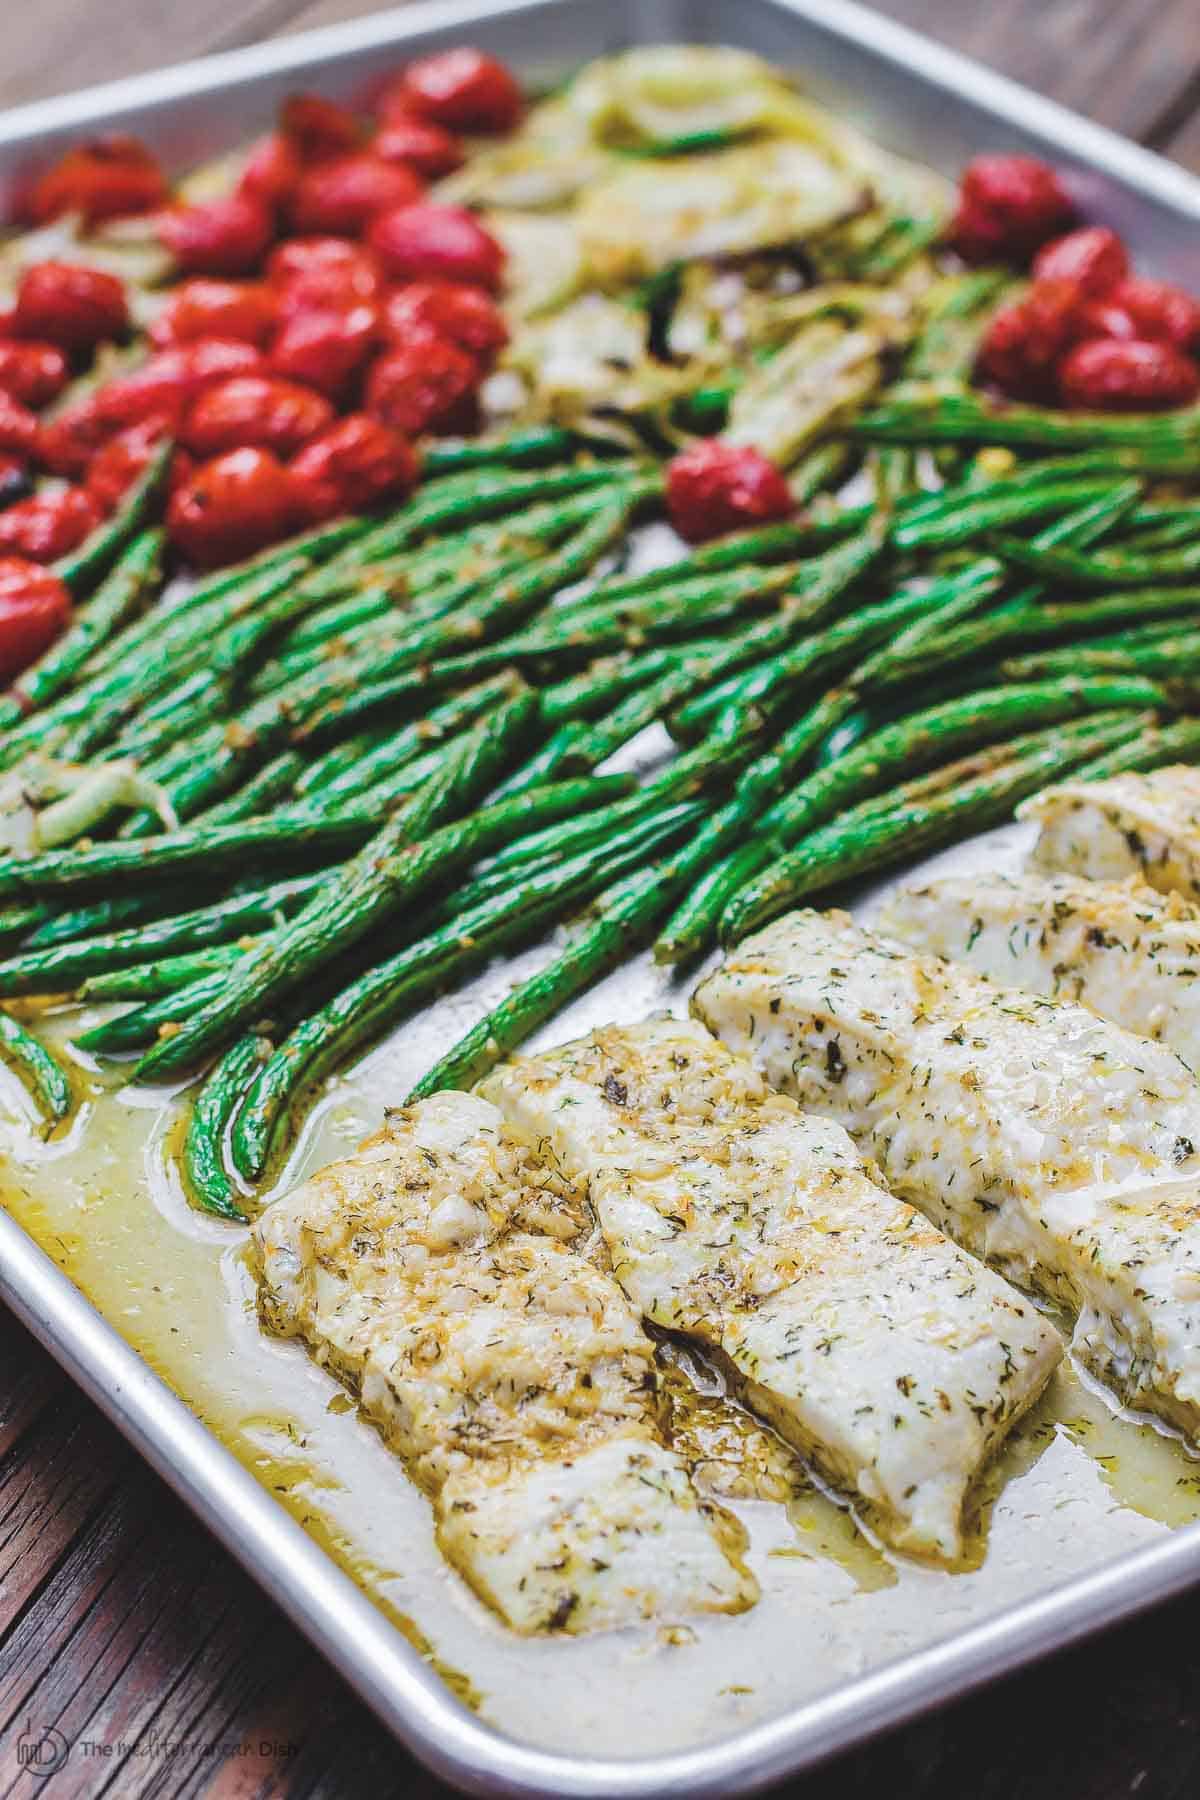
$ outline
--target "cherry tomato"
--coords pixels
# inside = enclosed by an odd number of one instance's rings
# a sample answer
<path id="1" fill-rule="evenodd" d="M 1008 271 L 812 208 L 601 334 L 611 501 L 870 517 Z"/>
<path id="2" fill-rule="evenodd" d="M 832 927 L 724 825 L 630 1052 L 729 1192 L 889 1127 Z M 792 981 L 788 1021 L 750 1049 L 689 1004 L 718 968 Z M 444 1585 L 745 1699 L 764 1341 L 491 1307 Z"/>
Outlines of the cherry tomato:
<path id="1" fill-rule="evenodd" d="M 272 210 L 286 205 L 302 174 L 302 161 L 296 146 L 285 133 L 277 131 L 262 137 L 252 149 L 243 168 L 238 185 L 238 192 L 250 196 Z"/>
<path id="2" fill-rule="evenodd" d="M 267 449 L 285 457 L 293 454 L 332 423 L 334 415 L 331 403 L 310 389 L 284 380 L 259 376 L 235 377 L 210 388 L 195 400 L 186 413 L 179 436 L 183 446 L 204 459 L 245 445 Z"/>
<path id="3" fill-rule="evenodd" d="M 1079 340 L 1095 338 L 1111 338 L 1121 340 L 1131 340 L 1143 335 L 1131 314 L 1106 296 L 1085 303 L 1079 310 Z"/>
<path id="4" fill-rule="evenodd" d="M 700 542 L 738 528 L 785 518 L 794 510 L 792 496 L 780 471 L 757 449 L 704 439 L 675 457 L 668 466 L 666 498 L 669 517 L 677 532 L 689 542 Z"/>
<path id="5" fill-rule="evenodd" d="M 1183 350 L 1193 349 L 1200 341 L 1200 303 L 1189 293 L 1175 285 L 1141 278 L 1130 277 L 1117 284 L 1107 297 L 1111 304 L 1124 310 L 1133 321 L 1136 329 L 1132 335 L 1144 340 L 1165 342 Z"/>
<path id="6" fill-rule="evenodd" d="M 300 311 L 348 311 L 359 305 L 374 303 L 383 289 L 382 275 L 374 253 L 340 238 L 294 239 L 277 247 L 268 262 L 268 276 L 276 295 L 279 314 L 285 319 Z"/>
<path id="7" fill-rule="evenodd" d="M 0 388 L 25 405 L 36 408 L 46 405 L 58 396 L 68 379 L 68 364 L 63 352 L 53 344 L 0 338 Z"/>
<path id="8" fill-rule="evenodd" d="M 115 135 L 77 145 L 35 183 L 26 211 L 33 222 L 40 223 L 68 213 L 80 213 L 89 226 L 111 218 L 154 210 L 168 198 L 169 189 L 158 163 L 148 148 L 133 136 Z"/>
<path id="9" fill-rule="evenodd" d="M 261 352 L 242 341 L 203 337 L 194 341 L 160 350 L 132 374 L 107 384 L 93 396 L 90 404 L 96 415 L 113 429 L 119 429 L 161 412 L 177 423 L 185 407 L 207 387 L 235 376 L 262 374 L 266 364 Z"/>
<path id="10" fill-rule="evenodd" d="M 22 457 L 5 453 L 0 455 L 0 508 L 9 506 L 16 501 L 27 497 L 33 490 L 28 464 Z"/>
<path id="11" fill-rule="evenodd" d="M 505 259 L 502 247 L 467 210 L 430 204 L 417 204 L 380 214 L 368 226 L 367 239 L 389 275 L 398 280 L 443 279 L 477 285 L 494 292 L 499 287 Z"/>
<path id="12" fill-rule="evenodd" d="M 276 323 L 276 299 L 269 287 L 259 283 L 235 283 L 196 277 L 177 286 L 150 329 L 150 341 L 161 348 L 206 337 L 217 337 L 261 346 L 267 341 Z"/>
<path id="13" fill-rule="evenodd" d="M 14 453 L 23 457 L 34 455 L 39 439 L 39 424 L 34 414 L 24 405 L 4 390 L 0 388 L 0 452 Z"/>
<path id="14" fill-rule="evenodd" d="M 513 130 L 523 114 L 523 98 L 519 85 L 505 65 L 479 49 L 465 46 L 421 58 L 408 66 L 385 106 L 404 110 L 454 131 L 479 134 L 500 134 Z"/>
<path id="15" fill-rule="evenodd" d="M 1009 260 L 1023 266 L 1039 247 L 1063 232 L 1072 222 L 1075 208 L 1053 168 L 1028 156 L 1003 154 L 979 156 L 969 164 L 961 180 L 959 208 L 950 230 L 951 243 L 967 261 Z"/>
<path id="16" fill-rule="evenodd" d="M 124 285 L 117 276 L 95 269 L 53 260 L 33 264 L 24 271 L 18 284 L 14 323 L 18 336 L 46 341 L 69 352 L 89 351 L 102 341 L 120 336 L 128 328 L 129 316 Z"/>
<path id="17" fill-rule="evenodd" d="M 384 328 L 388 335 L 401 343 L 414 336 L 425 334 L 440 337 L 468 351 L 486 365 L 508 341 L 509 334 L 504 317 L 490 297 L 477 287 L 446 281 L 420 281 L 401 288 L 390 294 L 384 310 Z"/>
<path id="18" fill-rule="evenodd" d="M 102 513 L 110 513 L 148 465 L 159 443 L 169 430 L 170 420 L 165 414 L 156 414 L 116 434 L 93 456 L 87 467 L 85 486 L 89 495 Z"/>
<path id="19" fill-rule="evenodd" d="M 290 468 L 302 499 L 306 518 L 314 522 L 342 513 L 366 510 L 386 500 L 399 501 L 415 486 L 419 471 L 416 455 L 406 439 L 379 421 L 364 414 L 349 414 L 315 439 L 295 459 Z"/>
<path id="20" fill-rule="evenodd" d="M 441 432 L 470 431 L 475 421 L 475 397 L 482 374 L 476 361 L 456 345 L 434 338 L 425 338 L 395 347 L 375 361 L 366 384 L 366 410 L 406 438 L 428 431 Z"/>
<path id="21" fill-rule="evenodd" d="M 353 150 L 358 146 L 362 135 L 358 121 L 348 109 L 315 93 L 305 92 L 288 97 L 281 108 L 279 128 L 290 141 L 302 160 L 307 162 Z"/>
<path id="22" fill-rule="evenodd" d="M 1129 259 L 1125 246 L 1116 233 L 1105 227 L 1086 227 L 1075 230 L 1044 245 L 1034 257 L 1032 269 L 1035 280 L 1058 280 L 1072 282 L 1081 298 L 1095 298 L 1107 293 L 1129 273 Z"/>
<path id="23" fill-rule="evenodd" d="M 339 395 L 368 358 L 378 335 L 379 321 L 377 310 L 373 305 L 361 305 L 342 312 L 328 311 L 301 311 L 284 321 L 268 357 L 274 372 L 333 396 Z"/>
<path id="24" fill-rule="evenodd" d="M 1082 327 L 1077 292 L 1071 282 L 1045 280 L 1035 283 L 1023 300 L 999 309 L 989 324 L 979 351 L 977 373 L 1009 397 L 1037 401 L 1052 401 L 1056 392 L 1056 367 L 1063 353 L 1077 340 Z"/>
<path id="25" fill-rule="evenodd" d="M 36 430 L 35 459 L 46 470 L 65 477 L 77 477 L 85 474 L 94 456 L 113 435 L 118 426 L 104 416 L 92 399 L 68 408 L 52 420 L 40 424 Z"/>
<path id="26" fill-rule="evenodd" d="M 1059 390 L 1066 405 L 1100 411 L 1142 411 L 1163 410 L 1188 405 L 1200 395 L 1200 367 L 1171 344 L 1141 340 L 1125 341 L 1098 339 L 1078 344 L 1064 359 L 1058 369 Z"/>
<path id="27" fill-rule="evenodd" d="M 64 630 L 71 616 L 71 599 L 65 584 L 56 576 L 36 563 L 17 556 L 4 556 L 0 561 L 0 679 L 9 682 L 40 656 Z"/>
<path id="28" fill-rule="evenodd" d="M 201 569 L 243 558 L 287 533 L 297 518 L 297 492 L 292 477 L 270 450 L 243 446 L 202 465 L 172 494 L 167 511 L 168 534 L 190 563 Z"/>
<path id="29" fill-rule="evenodd" d="M 377 213 L 416 201 L 423 192 L 423 182 L 409 169 L 364 152 L 325 160 L 309 168 L 302 177 L 290 204 L 290 219 L 297 230 L 309 233 L 342 233 L 349 236 L 359 235 Z"/>
<path id="30" fill-rule="evenodd" d="M 237 193 L 212 201 L 170 209 L 159 216 L 158 229 L 161 239 L 184 273 L 223 276 L 239 276 L 253 272 L 269 246 L 275 232 L 272 211 L 259 199 L 248 193 Z"/>
<path id="31" fill-rule="evenodd" d="M 100 521 L 101 514 L 94 501 L 82 487 L 72 486 L 53 494 L 34 495 L 0 512 L 0 553 L 22 555 L 36 562 L 53 562 L 79 546 Z"/>
<path id="32" fill-rule="evenodd" d="M 435 180 L 456 170 L 465 161 L 465 149 L 456 136 L 430 121 L 397 114 L 386 121 L 374 140 L 372 147 L 375 156 L 387 162 L 405 165 L 427 180 Z"/>

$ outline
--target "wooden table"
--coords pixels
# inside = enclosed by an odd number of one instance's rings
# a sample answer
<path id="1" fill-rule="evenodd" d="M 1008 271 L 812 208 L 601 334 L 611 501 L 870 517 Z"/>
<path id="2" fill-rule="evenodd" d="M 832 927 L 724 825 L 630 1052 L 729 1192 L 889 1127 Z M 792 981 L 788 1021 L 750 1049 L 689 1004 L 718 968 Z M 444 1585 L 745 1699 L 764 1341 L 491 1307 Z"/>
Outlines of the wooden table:
<path id="1" fill-rule="evenodd" d="M 13 1321 L 0 1314 L 0 1796 L 218 1796 L 223 1800 L 283 1795 L 324 1800 L 440 1796 L 448 1792 L 407 1759 L 374 1720 Z M 1190 1800 L 1200 1792 L 1200 1597 L 1188 1598 L 905 1730 L 787 1790 L 794 1800 L 962 1800 Z M 1167 154 L 1200 169 L 1200 7 L 1192 0 L 887 0 L 884 10 Z M 358 0 L 196 0 L 171 8 L 156 0 L 40 0 L 7 16 L 0 99 L 5 105 L 370 10 Z M 75 1747 L 63 1770 L 43 1781 L 19 1771 L 18 1739 L 53 1724 Z"/>

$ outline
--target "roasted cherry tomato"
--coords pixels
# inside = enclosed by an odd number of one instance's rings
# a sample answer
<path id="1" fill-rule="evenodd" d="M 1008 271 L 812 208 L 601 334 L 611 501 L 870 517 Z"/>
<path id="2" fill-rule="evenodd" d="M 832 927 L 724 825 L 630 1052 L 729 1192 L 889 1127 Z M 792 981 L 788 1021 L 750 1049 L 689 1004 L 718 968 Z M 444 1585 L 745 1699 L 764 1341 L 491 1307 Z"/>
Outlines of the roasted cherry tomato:
<path id="1" fill-rule="evenodd" d="M 38 465 L 54 474 L 66 477 L 77 477 L 85 474 L 93 458 L 119 427 L 102 415 L 93 398 L 70 407 L 51 420 L 37 424 L 34 453 Z"/>
<path id="2" fill-rule="evenodd" d="M 80 213 L 89 226 L 114 217 L 150 211 L 167 201 L 169 189 L 158 163 L 146 146 L 132 136 L 114 135 L 75 146 L 34 185 L 26 211 L 33 222 L 44 222 L 67 213 Z"/>
<path id="3" fill-rule="evenodd" d="M 359 144 L 362 134 L 358 121 L 348 109 L 318 94 L 305 92 L 290 96 L 283 104 L 280 114 L 280 130 L 292 143 L 302 160 L 306 162 L 337 155 L 355 149 Z"/>
<path id="4" fill-rule="evenodd" d="M 465 209 L 427 204 L 418 204 L 379 214 L 368 227 L 367 240 L 389 275 L 399 281 L 441 279 L 477 285 L 494 292 L 499 287 L 505 259 L 501 244 Z"/>
<path id="5" fill-rule="evenodd" d="M 87 467 L 85 486 L 88 493 L 102 513 L 110 513 L 148 465 L 159 443 L 169 430 L 171 420 L 164 414 L 154 415 L 116 434 L 93 456 Z"/>
<path id="6" fill-rule="evenodd" d="M 269 449 L 282 456 L 289 457 L 332 423 L 334 415 L 331 403 L 309 388 L 276 378 L 251 376 L 234 378 L 211 387 L 190 405 L 180 430 L 180 440 L 184 447 L 204 459 L 244 445 Z"/>
<path id="7" fill-rule="evenodd" d="M 54 344 L 0 338 L 0 388 L 25 405 L 38 409 L 56 398 L 65 385 L 68 377 L 68 363 L 62 351 Z"/>
<path id="8" fill-rule="evenodd" d="M 90 404 L 95 414 L 114 431 L 161 412 L 177 423 L 185 407 L 207 387 L 235 376 L 261 374 L 266 366 L 263 356 L 254 346 L 235 340 L 205 338 L 160 350 L 132 374 L 107 384 L 93 396 Z"/>
<path id="9" fill-rule="evenodd" d="M 267 284 L 227 282 L 198 277 L 177 286 L 150 329 L 150 339 L 159 348 L 212 336 L 261 346 L 266 343 L 276 324 L 276 297 Z"/>
<path id="10" fill-rule="evenodd" d="M 736 529 L 781 519 L 792 513 L 794 502 L 782 474 L 771 461 L 755 448 L 731 445 L 714 439 L 701 441 L 675 457 L 668 466 L 666 495 L 668 515 L 677 532 L 689 542 L 700 542 Z"/>
<path id="11" fill-rule="evenodd" d="M 1054 170 L 1036 159 L 1020 155 L 985 155 L 970 162 L 961 180 L 959 207 L 950 234 L 953 245 L 968 261 L 1008 260 L 1023 266 L 1038 248 L 1063 232 L 1074 220 L 1074 206 Z"/>
<path id="12" fill-rule="evenodd" d="M 378 420 L 363 414 L 352 414 L 334 424 L 302 450 L 290 466 L 307 520 L 314 522 L 343 513 L 367 510 L 383 501 L 400 501 L 415 485 L 419 473 L 416 455 L 407 440 Z"/>
<path id="13" fill-rule="evenodd" d="M 1106 296 L 1087 302 L 1080 308 L 1078 341 L 1095 338 L 1111 338 L 1121 340 L 1133 340 L 1143 335 L 1131 314 Z"/>
<path id="14" fill-rule="evenodd" d="M 289 473 L 271 451 L 244 446 L 204 464 L 172 494 L 167 511 L 168 534 L 191 564 L 204 569 L 242 558 L 285 535 L 298 517 L 296 486 Z"/>
<path id="15" fill-rule="evenodd" d="M 6 507 L 18 500 L 25 498 L 34 490 L 27 461 L 20 456 L 0 452 L 0 508 Z"/>
<path id="16" fill-rule="evenodd" d="M 120 336 L 128 328 L 129 318 L 124 284 L 116 276 L 96 269 L 57 261 L 45 261 L 27 267 L 19 281 L 13 325 L 18 336 L 47 341 L 69 352 L 88 351 L 100 342 Z"/>
<path id="17" fill-rule="evenodd" d="M 379 334 L 379 317 L 374 305 L 362 305 L 343 311 L 300 311 L 284 322 L 268 355 L 272 369 L 280 375 L 305 384 L 333 397 L 339 395 L 368 358 Z"/>
<path id="18" fill-rule="evenodd" d="M 0 557 L 0 679 L 8 683 L 41 655 L 64 630 L 71 616 L 71 599 L 65 584 L 47 569 L 18 556 Z"/>
<path id="19" fill-rule="evenodd" d="M 170 209 L 159 215 L 158 233 L 183 273 L 219 276 L 240 276 L 254 272 L 274 236 L 273 212 L 259 199 L 249 193 L 239 192 L 216 200 Z"/>
<path id="20" fill-rule="evenodd" d="M 425 432 L 471 431 L 475 421 L 475 398 L 482 373 L 474 358 L 457 346 L 437 338 L 424 338 L 397 346 L 378 359 L 370 370 L 366 387 L 367 411 L 406 438 Z"/>
<path id="21" fill-rule="evenodd" d="M 1063 354 L 1079 337 L 1081 322 L 1078 296 L 1073 283 L 1047 280 L 1036 282 L 1022 301 L 1000 308 L 989 324 L 979 351 L 977 373 L 1007 396 L 1033 401 L 1053 400 L 1056 390 L 1056 367 Z"/>
<path id="22" fill-rule="evenodd" d="M 1032 267 L 1035 281 L 1050 280 L 1071 282 L 1082 299 L 1092 299 L 1107 294 L 1129 271 L 1128 252 L 1116 233 L 1105 227 L 1086 227 L 1075 230 L 1044 245 L 1036 254 Z"/>
<path id="23" fill-rule="evenodd" d="M 464 147 L 456 136 L 430 121 L 396 113 L 385 122 L 372 144 L 374 155 L 388 162 L 402 164 L 414 170 L 426 180 L 434 180 L 451 173 L 461 166 L 466 157 Z"/>
<path id="24" fill-rule="evenodd" d="M 0 388 L 0 452 L 16 454 L 23 457 L 34 456 L 40 435 L 38 420 L 28 408 L 4 390 Z"/>
<path id="25" fill-rule="evenodd" d="M 1102 339 L 1080 343 L 1066 355 L 1058 370 L 1059 391 L 1066 405 L 1098 411 L 1132 411 L 1163 410 L 1188 405 L 1200 395 L 1200 369 L 1194 361 L 1170 344 L 1140 340 L 1124 341 Z"/>
<path id="26" fill-rule="evenodd" d="M 302 172 L 302 161 L 294 142 L 284 132 L 276 131 L 261 138 L 253 147 L 242 170 L 237 191 L 253 198 L 273 210 L 285 205 L 294 191 Z"/>
<path id="27" fill-rule="evenodd" d="M 477 134 L 502 134 L 515 128 L 523 113 L 523 97 L 517 81 L 503 63 L 479 49 L 465 46 L 426 56 L 410 64 L 384 101 L 384 111 L 404 110 L 454 131 Z"/>
<path id="28" fill-rule="evenodd" d="M 1121 309 L 1131 318 L 1136 328 L 1133 335 L 1141 339 L 1169 343 L 1182 350 L 1190 350 L 1200 344 L 1200 303 L 1187 291 L 1172 284 L 1129 276 L 1116 285 L 1106 297 L 1110 304 Z"/>
<path id="29" fill-rule="evenodd" d="M 0 513 L 0 553 L 24 556 L 35 562 L 53 562 L 78 547 L 100 521 L 101 513 L 94 501 L 82 487 L 71 486 L 52 494 L 39 494 L 18 502 Z"/>
<path id="30" fill-rule="evenodd" d="M 415 202 L 423 193 L 423 183 L 411 169 L 365 152 L 332 158 L 315 164 L 304 172 L 290 203 L 290 219 L 297 230 L 308 233 L 340 233 L 354 237 L 362 232 L 373 217 L 384 211 Z"/>
<path id="31" fill-rule="evenodd" d="M 292 240 L 277 247 L 268 262 L 268 273 L 281 319 L 309 311 L 347 311 L 363 304 L 373 304 L 382 292 L 383 280 L 377 257 L 363 247 L 343 239 L 322 237 Z"/>
<path id="32" fill-rule="evenodd" d="M 383 319 L 386 334 L 400 343 L 422 334 L 440 337 L 465 349 L 486 365 L 508 341 L 508 330 L 503 315 L 490 297 L 478 287 L 447 281 L 419 281 L 392 292 L 385 305 Z"/>

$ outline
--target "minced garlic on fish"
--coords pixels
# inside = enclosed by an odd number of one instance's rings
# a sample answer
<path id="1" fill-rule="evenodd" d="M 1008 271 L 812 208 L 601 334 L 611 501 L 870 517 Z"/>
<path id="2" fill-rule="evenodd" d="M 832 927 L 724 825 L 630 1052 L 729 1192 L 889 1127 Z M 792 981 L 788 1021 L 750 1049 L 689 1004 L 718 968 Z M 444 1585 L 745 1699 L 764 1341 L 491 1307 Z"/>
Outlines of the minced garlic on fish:
<path id="1" fill-rule="evenodd" d="M 885 905 L 878 928 L 918 950 L 933 952 L 964 964 L 993 981 L 1081 1004 L 1126 1029 L 1169 1045 L 1194 1069 L 1200 1068 L 1200 907 L 1176 894 L 1164 896 L 1138 883 L 1100 883 L 1069 875 L 1026 872 L 1015 876 L 986 871 L 976 875 L 941 879 L 903 889 Z"/>
<path id="2" fill-rule="evenodd" d="M 1122 880 L 1134 875 L 1161 892 L 1178 891 L 1192 898 L 1200 898 L 1200 769 L 1175 764 L 1146 773 L 1125 773 L 1100 781 L 1066 781 L 1033 797 L 1019 809 L 1019 817 L 1037 820 L 1041 830 L 1032 857 L 1037 866 L 1101 880 Z"/>
<path id="3" fill-rule="evenodd" d="M 1200 1437 L 1200 1085 L 1172 1051 L 1100 1019 L 1083 1007 L 1023 994 L 859 928 L 844 914 L 801 911 L 746 939 L 694 996 L 695 1010 L 735 1049 L 749 1054 L 770 1082 L 849 1129 L 864 1152 L 877 1158 L 890 1184 L 961 1241 L 1009 1275 L 1061 1301 L 1078 1314 L 1073 1344 L 1081 1359 L 1128 1400 Z"/>
<path id="4" fill-rule="evenodd" d="M 255 1227 L 262 1316 L 272 1330 L 305 1339 L 316 1358 L 358 1391 L 364 1411 L 432 1499 L 439 1545 L 450 1561 L 515 1630 L 581 1632 L 701 1611 L 740 1611 L 754 1602 L 758 1587 L 740 1560 L 746 1537 L 736 1519 L 698 1498 L 683 1463 L 661 1435 L 653 1345 L 613 1279 L 571 1247 L 591 1223 L 578 1193 L 531 1158 L 488 1103 L 466 1094 L 445 1093 L 389 1115 L 386 1127 L 353 1157 L 328 1166 L 268 1207 Z"/>
<path id="5" fill-rule="evenodd" d="M 883 1535 L 899 1546 L 952 1559 L 960 1553 L 962 1502 L 981 1464 L 1047 1379 L 1061 1352 L 1059 1337 L 1028 1301 L 872 1181 L 845 1133 L 770 1091 L 747 1061 L 730 1055 L 693 1021 L 658 1018 L 627 1028 L 608 1028 L 542 1056 L 521 1058 L 491 1073 L 481 1088 L 519 1132 L 570 1179 L 585 1178 L 616 1275 L 635 1307 L 658 1326 L 686 1334 L 721 1353 L 749 1404 L 868 1510 Z"/>

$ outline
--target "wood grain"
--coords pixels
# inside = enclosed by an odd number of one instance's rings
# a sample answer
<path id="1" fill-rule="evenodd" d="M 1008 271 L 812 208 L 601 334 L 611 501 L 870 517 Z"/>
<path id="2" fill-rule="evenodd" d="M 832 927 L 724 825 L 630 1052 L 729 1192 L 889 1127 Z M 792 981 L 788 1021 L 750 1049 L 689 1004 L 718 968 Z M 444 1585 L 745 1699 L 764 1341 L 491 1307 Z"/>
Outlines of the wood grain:
<path id="1" fill-rule="evenodd" d="M 119 1800 L 441 1800 L 449 1791 L 412 1764 L 351 1694 L 12 1320 L 0 1314 L 0 1800 L 90 1800 L 103 1795 Z M 920 1723 L 787 1789 L 791 1800 L 1057 1800 L 1195 1800 L 1200 1783 L 1200 1598 L 1188 1598 Z M 1200 33 L 1196 0 L 891 0 L 881 10 L 1148 144 L 1200 169 Z M 373 10 L 352 0 L 191 0 L 183 7 L 160 0 L 45 0 L 7 13 L 0 104 L 6 105 Z M 69 1761 L 46 1780 L 20 1770 L 17 1741 L 53 1726 L 72 1744 Z"/>

